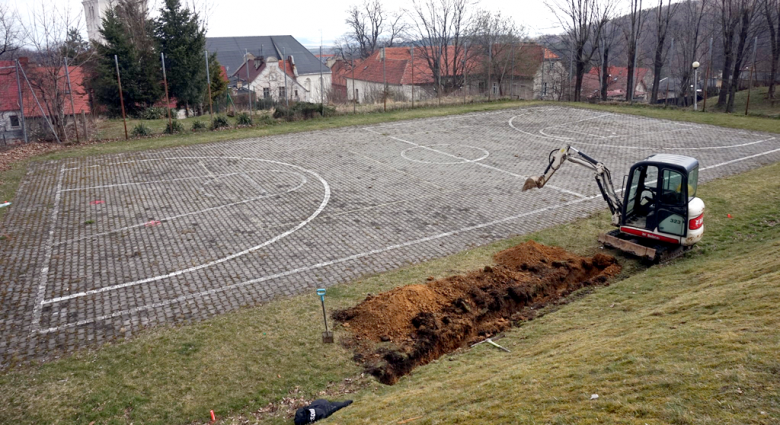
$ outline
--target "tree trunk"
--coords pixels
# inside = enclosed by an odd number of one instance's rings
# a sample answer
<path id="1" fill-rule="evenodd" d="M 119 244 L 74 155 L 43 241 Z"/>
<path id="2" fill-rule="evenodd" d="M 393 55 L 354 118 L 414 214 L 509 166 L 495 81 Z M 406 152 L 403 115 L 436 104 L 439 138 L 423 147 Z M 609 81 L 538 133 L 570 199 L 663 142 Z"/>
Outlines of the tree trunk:
<path id="1" fill-rule="evenodd" d="M 739 78 L 745 53 L 747 42 L 750 20 L 749 10 L 745 8 L 741 11 L 742 19 L 739 37 L 739 41 L 734 61 L 734 69 L 732 73 L 732 77 L 726 107 L 726 112 L 729 113 L 733 112 L 735 95 L 738 90 Z"/>
<path id="2" fill-rule="evenodd" d="M 778 70 L 778 62 L 780 62 L 780 11 L 777 12 L 779 13 L 778 20 L 778 27 L 776 30 L 771 16 L 771 12 L 767 4 L 766 16 L 768 23 L 768 27 L 770 39 L 771 53 L 771 58 L 770 79 L 767 94 L 767 99 L 774 100 L 776 82 L 775 82 Z"/>
<path id="3" fill-rule="evenodd" d="M 634 65 L 635 61 L 634 59 L 636 52 L 636 44 L 632 45 L 629 45 L 629 51 L 627 69 L 627 76 L 626 97 L 626 101 L 632 101 L 633 97 L 634 87 Z"/>
<path id="4" fill-rule="evenodd" d="M 664 37 L 661 37 L 657 46 L 656 49 L 654 61 L 653 76 L 653 85 L 652 87 L 650 103 L 653 104 L 657 103 L 658 99 L 658 94 L 661 74 L 663 66 L 663 56 L 662 52 L 663 48 Z"/>
<path id="5" fill-rule="evenodd" d="M 608 72 L 609 48 L 607 47 L 604 52 L 604 56 L 602 64 L 601 81 L 601 100 L 606 102 L 607 98 L 608 79 L 609 77 Z"/>

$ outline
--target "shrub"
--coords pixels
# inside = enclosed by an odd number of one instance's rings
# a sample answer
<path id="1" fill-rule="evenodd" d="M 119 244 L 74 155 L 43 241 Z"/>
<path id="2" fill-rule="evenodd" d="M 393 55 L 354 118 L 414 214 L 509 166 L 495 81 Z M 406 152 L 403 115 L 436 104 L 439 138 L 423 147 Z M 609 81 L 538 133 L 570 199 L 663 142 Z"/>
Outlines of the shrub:
<path id="1" fill-rule="evenodd" d="M 272 125 L 276 124 L 276 121 L 271 115 L 267 114 L 262 114 L 255 118 L 255 123 L 258 125 L 265 126 Z"/>
<path id="2" fill-rule="evenodd" d="M 152 134 L 152 130 L 148 127 L 143 124 L 144 123 L 140 123 L 134 127 L 131 133 L 132 137 L 144 137 L 149 136 Z"/>
<path id="3" fill-rule="evenodd" d="M 248 113 L 244 112 L 243 112 L 236 115 L 236 121 L 237 125 L 251 126 L 253 124 L 252 119 L 252 118 Z"/>
<path id="4" fill-rule="evenodd" d="M 227 117 L 223 115 L 216 115 L 212 123 L 212 130 L 214 130 L 225 127 L 229 127 L 231 125 L 230 124 Z"/>
<path id="5" fill-rule="evenodd" d="M 179 133 L 184 131 L 184 128 L 182 124 L 177 120 L 173 120 L 167 124 L 166 125 L 165 133 L 170 134 Z"/>
<path id="6" fill-rule="evenodd" d="M 161 119 L 167 117 L 167 112 L 166 108 L 162 107 L 157 107 L 153 106 L 147 108 L 140 113 L 140 118 L 146 120 L 150 120 Z"/>
<path id="7" fill-rule="evenodd" d="M 273 115 L 274 118 L 283 118 L 289 121 L 303 119 L 310 119 L 321 115 L 328 116 L 335 114 L 335 108 L 327 106 L 323 108 L 322 104 L 306 102 L 298 102 L 287 108 L 280 105 L 276 109 Z"/>
<path id="8" fill-rule="evenodd" d="M 205 130 L 207 127 L 205 123 L 203 121 L 197 120 L 192 123 L 192 125 L 191 130 L 195 132 Z"/>

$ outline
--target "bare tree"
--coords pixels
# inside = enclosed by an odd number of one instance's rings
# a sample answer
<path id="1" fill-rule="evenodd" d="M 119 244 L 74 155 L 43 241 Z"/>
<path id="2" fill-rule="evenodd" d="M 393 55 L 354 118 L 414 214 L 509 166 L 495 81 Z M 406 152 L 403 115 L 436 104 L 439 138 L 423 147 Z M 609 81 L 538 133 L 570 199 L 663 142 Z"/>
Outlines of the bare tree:
<path id="1" fill-rule="evenodd" d="M 64 65 L 64 57 L 74 53 L 67 50 L 68 34 L 69 30 L 80 28 L 81 22 L 80 15 L 74 18 L 68 8 L 60 9 L 55 6 L 47 7 L 44 3 L 40 8 L 32 11 L 29 20 L 24 26 L 26 37 L 26 43 L 35 51 L 34 59 L 38 66 L 29 68 L 25 73 L 45 112 L 52 124 L 60 139 L 66 139 L 66 118 L 65 113 L 68 90 Z M 75 62 L 84 63 L 83 57 L 70 58 Z M 81 51 L 77 55 L 90 55 L 89 51 Z M 73 87 L 73 90 L 83 90 L 83 88 Z"/>
<path id="2" fill-rule="evenodd" d="M 391 47 L 401 39 L 408 27 L 403 18 L 403 13 L 397 12 L 390 12 L 385 10 L 380 0 L 364 0 L 363 4 L 351 6 L 347 11 L 348 15 L 346 22 L 351 31 L 344 35 L 347 40 L 359 46 L 361 59 L 369 56 L 380 47 Z"/>
<path id="3" fill-rule="evenodd" d="M 771 61 L 768 90 L 767 95 L 768 99 L 774 100 L 777 74 L 780 63 L 780 0 L 764 0 L 762 12 L 766 21 L 771 53 Z"/>
<path id="4" fill-rule="evenodd" d="M 732 89 L 734 86 L 734 93 L 739 83 L 739 76 L 745 56 L 745 49 L 753 13 L 753 6 L 754 0 L 719 0 L 717 5 L 720 18 L 720 27 L 724 53 L 724 60 L 721 89 L 716 106 L 730 113 L 733 108 Z"/>
<path id="5" fill-rule="evenodd" d="M 575 66 L 575 80 L 574 101 L 580 101 L 583 77 L 587 67 L 597 50 L 597 42 L 605 25 L 609 21 L 609 17 L 614 6 L 610 0 L 545 0 L 545 4 L 556 16 L 565 32 L 564 38 L 572 53 Z"/>
<path id="6" fill-rule="evenodd" d="M 664 0 L 658 0 L 658 5 L 656 11 L 654 31 L 655 29 L 655 53 L 653 59 L 653 79 L 650 103 L 653 104 L 657 102 L 658 98 L 658 93 L 662 69 L 666 59 L 666 53 L 668 53 L 668 48 L 665 52 L 665 45 L 671 19 L 675 14 L 680 3 L 671 4 L 671 0 L 667 0 L 666 6 L 664 8 Z"/>
<path id="7" fill-rule="evenodd" d="M 7 53 L 10 54 L 16 51 L 19 48 L 20 34 L 19 18 L 16 12 L 11 10 L 7 4 L 0 4 L 0 58 Z"/>
<path id="8" fill-rule="evenodd" d="M 609 21 L 604 26 L 600 34 L 597 47 L 599 53 L 597 61 L 599 65 L 600 99 L 606 102 L 609 82 L 609 74 L 608 69 L 610 61 L 610 54 L 616 53 L 614 50 L 619 47 L 618 42 L 618 34 L 620 27 L 613 18 L 609 18 Z"/>
<path id="9" fill-rule="evenodd" d="M 426 61 L 432 73 L 438 95 L 462 86 L 465 64 L 465 49 L 469 28 L 469 24 L 472 20 L 469 0 L 414 0 L 411 14 L 414 22 L 412 28 L 415 44 L 420 47 L 419 51 L 419 57 Z"/>
<path id="10" fill-rule="evenodd" d="M 739 84 L 740 74 L 747 56 L 747 47 L 749 38 L 754 28 L 753 22 L 756 15 L 756 0 L 719 0 L 719 10 L 721 21 L 722 40 L 724 48 L 724 63 L 721 92 L 716 106 L 724 108 L 726 112 L 733 112 L 734 98 Z"/>
<path id="11" fill-rule="evenodd" d="M 692 63 L 698 59 L 698 54 L 705 38 L 702 36 L 703 30 L 702 23 L 706 14 L 707 0 L 686 0 L 679 5 L 678 13 L 680 25 L 676 29 L 676 35 L 677 45 L 674 53 L 677 57 L 678 71 L 680 86 L 679 97 L 686 104 L 688 104 L 687 96 L 689 95 L 692 82 L 693 72 Z M 695 92 L 692 96 L 696 96 Z"/>
<path id="12" fill-rule="evenodd" d="M 524 29 L 517 26 L 511 18 L 503 17 L 500 12 L 493 12 L 482 10 L 476 13 L 472 30 L 472 40 L 480 47 L 481 51 L 472 50 L 471 54 L 478 55 L 481 60 L 488 83 L 488 90 L 492 91 L 491 82 L 497 83 L 500 91 L 505 78 L 511 70 L 513 49 L 517 46 L 519 40 L 524 37 Z M 519 47 L 516 53 L 519 59 L 521 55 Z M 504 93 L 499 92 L 502 96 Z"/>
<path id="13" fill-rule="evenodd" d="M 643 20 L 645 13 L 642 9 L 642 0 L 629 0 L 629 11 L 626 16 L 627 22 L 623 29 L 624 36 L 627 44 L 627 66 L 628 70 L 627 75 L 626 100 L 629 101 L 633 100 L 634 86 L 635 88 L 634 77 L 634 70 L 637 58 L 637 44 L 643 28 Z"/>

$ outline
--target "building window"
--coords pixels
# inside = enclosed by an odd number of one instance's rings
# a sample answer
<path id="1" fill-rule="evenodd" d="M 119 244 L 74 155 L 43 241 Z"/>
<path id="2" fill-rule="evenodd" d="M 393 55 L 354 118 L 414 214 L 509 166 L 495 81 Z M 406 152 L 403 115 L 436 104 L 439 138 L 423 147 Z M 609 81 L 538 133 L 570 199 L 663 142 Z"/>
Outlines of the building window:
<path id="1" fill-rule="evenodd" d="M 297 100 L 298 98 L 298 91 L 296 88 L 294 91 L 294 96 Z"/>
<path id="2" fill-rule="evenodd" d="M 9 115 L 11 127 L 19 127 L 20 125 L 19 119 L 18 116 L 15 115 Z"/>
<path id="3" fill-rule="evenodd" d="M 279 87 L 279 97 L 284 99 L 285 97 L 286 99 L 286 87 Z"/>
<path id="4" fill-rule="evenodd" d="M 355 101 L 359 103 L 359 89 L 355 89 L 355 99 L 356 97 Z"/>
<path id="5" fill-rule="evenodd" d="M 547 82 L 546 82 L 544 83 L 543 84 L 542 90 L 542 94 L 543 96 L 547 95 Z"/>
<path id="6" fill-rule="evenodd" d="M 263 88 L 263 98 L 266 99 L 270 98 L 270 88 Z"/>

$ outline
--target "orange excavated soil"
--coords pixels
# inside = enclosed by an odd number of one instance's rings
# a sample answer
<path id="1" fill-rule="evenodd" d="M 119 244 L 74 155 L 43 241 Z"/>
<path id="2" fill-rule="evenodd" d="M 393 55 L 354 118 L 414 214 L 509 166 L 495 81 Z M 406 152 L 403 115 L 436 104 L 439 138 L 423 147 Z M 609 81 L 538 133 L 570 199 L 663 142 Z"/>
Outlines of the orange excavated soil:
<path id="1" fill-rule="evenodd" d="M 352 334 L 344 342 L 356 349 L 355 358 L 383 383 L 392 384 L 415 367 L 429 362 L 447 353 L 505 330 L 515 322 L 533 318 L 533 311 L 551 302 L 556 301 L 583 287 L 603 282 L 621 270 L 613 257 L 601 254 L 589 258 L 577 256 L 557 247 L 550 247 L 531 241 L 495 254 L 495 265 L 463 275 L 453 276 L 423 284 L 408 285 L 374 296 L 370 295 L 357 306 L 335 312 L 333 318 Z"/>

